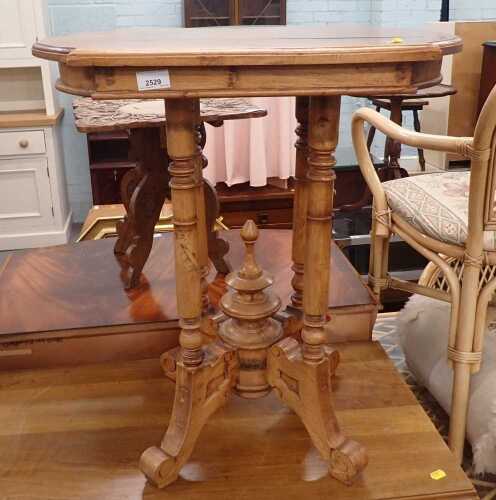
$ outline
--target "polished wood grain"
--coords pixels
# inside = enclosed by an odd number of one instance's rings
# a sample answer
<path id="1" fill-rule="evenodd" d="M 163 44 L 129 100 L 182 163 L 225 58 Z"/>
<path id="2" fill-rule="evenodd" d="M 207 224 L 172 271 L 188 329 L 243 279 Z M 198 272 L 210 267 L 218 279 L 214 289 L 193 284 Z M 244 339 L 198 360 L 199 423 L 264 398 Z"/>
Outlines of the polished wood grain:
<path id="1" fill-rule="evenodd" d="M 56 87 L 65 92 L 102 99 L 180 97 L 232 97 L 290 95 L 368 95 L 407 92 L 439 83 L 442 56 L 461 50 L 461 40 L 456 36 L 439 34 L 431 29 L 402 29 L 400 34 L 396 28 L 380 28 L 368 25 L 341 25 L 337 26 L 283 26 L 274 27 L 252 26 L 210 28 L 128 29 L 107 33 L 86 33 L 47 39 L 36 43 L 33 48 L 34 56 L 59 61 L 60 79 Z M 171 84 L 170 88 L 151 91 L 139 91 L 135 71 L 148 68 L 168 68 Z"/>
<path id="2" fill-rule="evenodd" d="M 164 492 L 152 488 L 138 470 L 136 463 L 144 445 L 157 442 L 170 415 L 173 401 L 173 384 L 165 379 L 157 359 L 79 367 L 72 369 L 13 371 L 1 373 L 0 491 L 3 497 L 36 500 L 80 498 L 86 500 L 186 499 L 191 500 L 243 500 L 249 498 L 264 500 L 338 499 L 342 500 L 417 499 L 442 499 L 473 500 L 477 498 L 470 483 L 435 429 L 378 344 L 366 342 L 340 345 L 341 362 L 332 380 L 337 416 L 345 432 L 367 445 L 370 457 L 369 466 L 353 486 L 347 487 L 327 475 L 326 465 L 319 457 L 298 417 L 279 402 L 274 393 L 256 403 L 240 398 L 232 398 L 229 405 L 213 415 L 200 438 L 199 444 L 188 463 L 181 470 L 179 479 Z M 442 468 L 448 476 L 440 481 L 430 479 L 430 472 Z"/>
<path id="3" fill-rule="evenodd" d="M 149 65 L 149 61 L 153 61 L 153 65 L 178 66 L 244 65 L 248 64 L 263 65 L 269 64 L 286 65 L 300 64 L 299 58 L 306 59 L 313 64 L 337 64 L 348 61 L 359 62 L 368 54 L 370 62 L 395 61 L 402 60 L 407 61 L 437 59 L 441 53 L 448 54 L 461 45 L 461 40 L 450 35 L 436 34 L 435 30 L 404 28 L 398 33 L 398 28 L 341 24 L 336 26 L 232 27 L 184 29 L 180 28 L 136 28 L 116 30 L 112 32 L 82 33 L 48 38 L 36 43 L 33 48 L 34 56 L 47 57 L 73 65 L 100 65 L 117 66 L 121 60 L 131 66 Z M 401 40 L 397 44 L 393 39 L 401 35 Z"/>
<path id="4" fill-rule="evenodd" d="M 113 239 L 83 242 L 76 244 L 20 252 L 13 255 L 0 274 L 0 289 L 10 292 L 0 294 L 0 336 L 22 335 L 31 333 L 116 326 L 124 327 L 135 324 L 177 321 L 176 299 L 174 292 L 175 273 L 174 268 L 173 235 L 167 233 L 156 238 L 138 288 L 131 291 L 125 291 L 121 278 L 121 268 L 112 255 Z M 274 277 L 276 293 L 280 296 L 284 307 L 290 302 L 291 250 L 291 232 L 287 230 L 260 230 L 258 257 L 261 265 L 270 270 Z M 329 304 L 332 309 L 344 309 L 356 306 L 370 306 L 374 304 L 374 300 L 347 259 L 337 247 L 333 244 L 331 259 L 332 275 L 336 285 L 331 287 Z M 242 256 L 242 247 L 237 230 L 222 233 L 231 246 L 230 259 L 234 267 L 240 267 Z M 219 301 L 218 280 L 211 289 L 211 300 L 215 305 Z M 215 271 L 211 270 L 209 281 L 215 280 Z M 26 310 L 37 311 L 37 314 L 25 314 Z"/>

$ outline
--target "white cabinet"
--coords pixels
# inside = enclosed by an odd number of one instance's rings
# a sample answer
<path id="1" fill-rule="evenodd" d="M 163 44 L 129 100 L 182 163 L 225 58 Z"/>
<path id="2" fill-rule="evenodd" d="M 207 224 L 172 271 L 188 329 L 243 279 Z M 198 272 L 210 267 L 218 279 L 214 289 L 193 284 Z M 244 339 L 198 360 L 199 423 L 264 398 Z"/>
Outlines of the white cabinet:
<path id="1" fill-rule="evenodd" d="M 46 158 L 18 158 L 7 160 L 0 160 L 0 198 L 2 202 L 0 209 L 0 226 L 5 234 L 15 233 L 20 230 L 32 232 L 49 225 L 53 217 L 51 196 L 48 171 Z"/>
<path id="2" fill-rule="evenodd" d="M 46 0 L 0 0 L 0 246 L 0 250 L 34 247 L 67 243 L 70 230 L 71 214 L 69 209 L 61 143 L 59 138 L 62 113 L 56 101 L 53 91 L 53 67 L 51 63 L 34 58 L 31 54 L 31 46 L 35 40 L 47 36 Z"/>
<path id="3" fill-rule="evenodd" d="M 0 59 L 9 60 L 12 64 L 17 65 L 32 58 L 31 53 L 31 47 L 37 36 L 36 19 L 36 0 L 0 0 Z"/>

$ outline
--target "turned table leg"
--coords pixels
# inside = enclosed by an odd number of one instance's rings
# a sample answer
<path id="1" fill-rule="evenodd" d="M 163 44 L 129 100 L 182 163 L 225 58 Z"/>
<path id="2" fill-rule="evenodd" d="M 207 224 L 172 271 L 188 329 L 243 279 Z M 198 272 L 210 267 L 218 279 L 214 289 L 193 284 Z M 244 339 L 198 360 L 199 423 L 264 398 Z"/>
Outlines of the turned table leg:
<path id="1" fill-rule="evenodd" d="M 211 414 L 224 404 L 235 381 L 234 373 L 235 359 L 228 347 L 214 343 L 202 349 L 201 319 L 202 313 L 202 268 L 205 257 L 199 245 L 205 240 L 201 234 L 205 228 L 201 227 L 198 206 L 200 201 L 198 172 L 201 162 L 201 151 L 198 145 L 196 128 L 199 117 L 198 99 L 167 99 L 166 103 L 167 125 L 167 144 L 172 163 L 170 167 L 174 226 L 177 307 L 181 329 L 179 338 L 180 350 L 175 357 L 172 353 L 164 363 L 174 375 L 176 386 L 174 405 L 168 428 L 159 447 L 151 447 L 142 454 L 139 467 L 156 486 L 163 487 L 176 479 L 181 468 L 188 459 L 203 426 Z"/>
<path id="2" fill-rule="evenodd" d="M 304 343 L 304 359 L 317 362 L 323 358 L 326 339 L 324 328 L 327 318 L 329 287 L 330 257 L 332 222 L 332 210 L 335 174 L 332 168 L 336 162 L 333 154 L 337 145 L 339 128 L 340 97 L 314 97 L 310 98 L 309 123 L 309 146 L 307 184 L 307 194 L 309 201 L 306 214 L 304 295 L 303 299 L 304 325 L 302 336 Z"/>
<path id="3" fill-rule="evenodd" d="M 334 155 L 338 140 L 340 108 L 340 96 L 329 97 L 311 97 L 309 113 L 308 160 L 308 178 L 307 197 L 312 202 L 307 204 L 304 289 L 303 306 L 304 316 L 302 356 L 306 383 L 302 387 L 302 398 L 306 403 L 302 412 L 302 418 L 314 443 L 324 457 L 329 458 L 329 467 L 331 475 L 345 482 L 351 481 L 367 465 L 367 456 L 363 446 L 347 438 L 341 433 L 335 416 L 331 398 L 330 375 L 334 370 L 336 355 L 334 351 L 326 349 L 327 336 L 324 327 L 327 321 L 333 200 L 335 174 L 332 168 L 336 162 Z"/>
<path id="4" fill-rule="evenodd" d="M 332 168 L 336 163 L 333 154 L 338 141 L 340 97 L 310 97 L 308 128 L 308 166 L 306 190 L 306 224 L 304 254 L 303 314 L 302 346 L 294 338 L 288 337 L 271 347 L 268 358 L 268 380 L 284 402 L 298 414 L 322 457 L 328 461 L 330 474 L 337 479 L 346 483 L 351 483 L 367 464 L 367 455 L 363 446 L 347 437 L 341 432 L 336 418 L 332 401 L 331 376 L 339 363 L 339 353 L 326 345 L 327 337 L 324 329 L 327 319 L 329 283 L 333 193 L 335 175 Z"/>
<path id="5" fill-rule="evenodd" d="M 296 149 L 295 182 L 295 189 L 293 209 L 292 257 L 293 263 L 292 269 L 294 273 L 292 281 L 292 285 L 294 292 L 291 297 L 291 306 L 295 309 L 301 311 L 303 307 L 304 261 L 307 205 L 307 177 L 308 165 L 307 161 L 308 151 L 308 127 L 309 97 L 296 97 L 296 117 L 298 122 L 298 126 L 296 132 L 298 139 L 295 145 Z"/>

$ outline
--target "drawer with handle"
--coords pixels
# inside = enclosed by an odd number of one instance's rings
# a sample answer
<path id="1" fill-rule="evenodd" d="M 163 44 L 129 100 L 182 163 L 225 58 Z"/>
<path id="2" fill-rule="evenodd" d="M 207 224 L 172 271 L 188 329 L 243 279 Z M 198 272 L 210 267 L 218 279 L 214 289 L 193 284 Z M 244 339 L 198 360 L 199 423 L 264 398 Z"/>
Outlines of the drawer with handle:
<path id="1" fill-rule="evenodd" d="M 27 131 L 14 131 L 0 132 L 0 156 L 26 155 L 35 154 L 41 154 L 46 152 L 45 138 L 43 130 L 31 130 Z"/>

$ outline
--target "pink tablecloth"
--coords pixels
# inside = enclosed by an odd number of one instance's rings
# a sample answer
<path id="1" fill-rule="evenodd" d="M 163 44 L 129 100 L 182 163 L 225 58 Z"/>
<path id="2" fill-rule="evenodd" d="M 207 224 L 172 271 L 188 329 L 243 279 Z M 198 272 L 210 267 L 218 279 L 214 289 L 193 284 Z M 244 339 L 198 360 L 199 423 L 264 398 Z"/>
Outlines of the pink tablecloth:
<path id="1" fill-rule="evenodd" d="M 294 174 L 295 155 L 294 151 L 296 120 L 294 116 L 294 105 L 295 99 L 291 97 L 280 97 L 276 98 L 251 98 L 250 100 L 258 106 L 267 109 L 268 117 L 254 119 L 226 121 L 223 127 L 215 128 L 207 124 L 207 143 L 204 151 L 209 161 L 209 165 L 204 172 L 205 177 L 212 183 L 225 182 L 230 185 L 249 181 L 252 186 L 266 186 L 267 178 L 272 177 L 286 179 Z"/>

